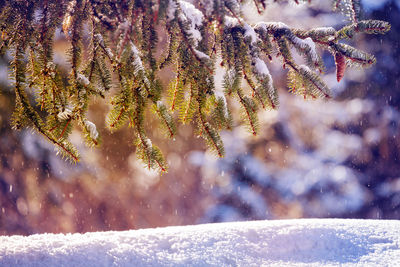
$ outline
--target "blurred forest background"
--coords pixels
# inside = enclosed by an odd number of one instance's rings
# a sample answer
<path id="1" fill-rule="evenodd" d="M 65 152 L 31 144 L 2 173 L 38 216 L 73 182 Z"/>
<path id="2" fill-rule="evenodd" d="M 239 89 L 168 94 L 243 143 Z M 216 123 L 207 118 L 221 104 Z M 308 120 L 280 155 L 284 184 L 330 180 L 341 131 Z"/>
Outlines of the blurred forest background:
<path id="1" fill-rule="evenodd" d="M 78 129 L 72 133 L 73 143 L 77 145 L 83 157 L 79 164 L 73 165 L 56 156 L 52 145 L 29 129 L 18 132 L 11 129 L 10 122 L 15 97 L 8 75 L 8 56 L 0 59 L 0 235 L 29 234 L 48 232 L 78 232 L 131 229 L 225 221 L 319 217 L 400 219 L 400 86 L 399 81 L 400 0 L 363 0 L 365 18 L 385 20 L 391 23 L 393 29 L 384 36 L 356 36 L 355 46 L 376 56 L 378 64 L 367 70 L 349 69 L 340 84 L 336 82 L 334 58 L 328 53 L 322 54 L 327 68 L 324 78 L 336 96 L 330 101 L 305 101 L 301 98 L 287 93 L 286 72 L 277 64 L 269 64 L 275 84 L 279 89 L 281 104 L 278 111 L 266 111 L 260 114 L 261 128 L 260 134 L 254 138 L 238 121 L 235 130 L 222 134 L 226 148 L 226 158 L 219 159 L 205 151 L 205 145 L 190 126 L 181 126 L 175 139 L 166 142 L 155 130 L 153 139 L 165 154 L 170 168 L 168 173 L 161 176 L 155 172 L 145 169 L 136 157 L 131 134 L 127 127 L 112 134 L 104 128 L 104 118 L 109 106 L 100 99 L 94 102 L 90 112 L 90 119 L 96 123 L 103 138 L 102 146 L 95 149 L 86 148 L 80 139 Z M 331 13 L 331 1 L 312 1 L 312 5 L 298 6 L 273 4 L 261 18 L 251 6 L 243 11 L 251 23 L 259 20 L 284 22 L 288 25 L 303 28 L 326 26 L 340 27 L 344 24 L 342 15 Z M 65 38 L 61 32 L 56 38 L 56 62 L 67 67 Z M 168 74 L 164 73 L 164 80 L 168 82 Z M 149 130 L 153 126 L 149 120 Z"/>

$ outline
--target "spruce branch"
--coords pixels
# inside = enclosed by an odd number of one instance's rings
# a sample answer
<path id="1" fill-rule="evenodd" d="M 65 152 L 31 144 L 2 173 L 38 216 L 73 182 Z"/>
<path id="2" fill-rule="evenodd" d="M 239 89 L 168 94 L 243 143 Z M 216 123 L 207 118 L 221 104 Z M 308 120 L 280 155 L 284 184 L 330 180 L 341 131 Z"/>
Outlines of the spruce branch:
<path id="1" fill-rule="evenodd" d="M 166 164 L 161 152 L 159 148 L 153 145 L 150 139 L 146 137 L 142 131 L 143 130 L 139 130 L 137 134 L 137 139 L 135 143 L 135 145 L 137 148 L 138 157 L 142 159 L 143 162 L 147 165 L 148 169 L 157 169 L 161 172 L 166 172 L 167 170 Z"/>
<path id="2" fill-rule="evenodd" d="M 235 0 L 202 0 L 198 1 L 176 0 L 142 1 L 132 0 L 122 1 L 78 0 L 44 0 L 40 1 L 22 0 L 16 1 L 6 0 L 0 2 L 0 55 L 11 51 L 10 69 L 14 80 L 16 104 L 12 119 L 14 128 L 32 127 L 55 145 L 62 154 L 74 161 L 78 161 L 78 153 L 68 139 L 74 125 L 79 125 L 88 146 L 97 146 L 101 141 L 96 125 L 87 118 L 88 110 L 94 97 L 111 98 L 109 112 L 106 118 L 107 126 L 112 132 L 128 124 L 133 129 L 138 156 L 145 162 L 147 167 L 166 171 L 166 164 L 159 148 L 152 144 L 146 133 L 145 124 L 151 109 L 168 136 L 173 137 L 179 129 L 175 124 L 174 111 L 182 124 L 189 123 L 194 118 L 200 134 L 210 149 L 222 157 L 225 151 L 218 131 L 232 128 L 234 113 L 230 109 L 233 100 L 240 104 L 243 120 L 247 122 L 250 132 L 255 135 L 259 129 L 257 114 L 259 108 L 277 108 L 279 104 L 278 94 L 266 59 L 280 58 L 283 69 L 288 68 L 288 90 L 307 98 L 330 98 L 330 92 L 320 75 L 324 70 L 321 51 L 326 49 L 333 55 L 336 65 L 336 77 L 340 82 L 349 66 L 369 67 L 376 61 L 375 57 L 351 45 L 342 43 L 358 34 L 384 34 L 391 28 L 387 22 L 376 20 L 361 20 L 360 0 L 333 0 L 334 9 L 345 15 L 350 20 L 340 29 L 321 27 L 304 30 L 278 22 L 259 22 L 253 25 L 246 22 L 241 13 L 243 1 Z M 54 38 L 59 27 L 68 42 L 69 77 L 55 61 L 54 48 L 56 44 Z M 166 89 L 162 85 L 159 71 L 168 66 L 177 71 Z M 222 89 L 215 85 L 214 76 L 217 59 L 225 70 Z M 260 13 L 268 8 L 268 0 L 252 0 L 251 2 Z M 305 63 L 299 63 L 293 52 L 303 57 Z M 310 2 L 306 0 L 292 0 L 296 4 Z"/>
<path id="3" fill-rule="evenodd" d="M 179 120 L 184 124 L 186 124 L 190 122 L 196 112 L 198 103 L 196 100 L 196 98 L 198 95 L 196 88 L 193 84 L 189 84 L 190 88 L 189 97 L 183 101 L 182 102 L 179 108 L 180 112 L 179 116 Z"/>
<path id="4" fill-rule="evenodd" d="M 227 69 L 225 74 L 224 76 L 223 83 L 224 91 L 226 95 L 230 96 L 234 93 L 240 88 L 241 84 L 241 75 L 233 69 Z"/>
<path id="5" fill-rule="evenodd" d="M 205 139 L 212 151 L 216 152 L 219 157 L 223 157 L 225 153 L 223 143 L 221 138 L 217 131 L 212 127 L 210 123 L 205 120 L 205 115 L 204 115 L 200 104 L 198 107 L 198 113 L 199 123 L 198 123 L 200 130 L 199 130 L 202 137 Z"/>
<path id="6" fill-rule="evenodd" d="M 176 107 L 180 105 L 180 104 L 183 100 L 184 87 L 183 82 L 180 78 L 180 71 L 179 66 L 178 66 L 176 79 L 170 83 L 168 92 L 169 96 L 169 103 L 171 111 L 174 111 Z"/>
<path id="7" fill-rule="evenodd" d="M 169 114 L 165 105 L 160 101 L 159 101 L 155 104 L 153 104 L 153 108 L 154 112 L 158 115 L 162 122 L 162 125 L 166 128 L 168 133 L 168 137 L 171 138 L 175 135 L 176 131 L 176 127 L 172 117 L 171 114 Z"/>
<path id="8" fill-rule="evenodd" d="M 334 11 L 338 11 L 342 13 L 344 15 L 351 21 L 357 23 L 358 20 L 360 16 L 361 7 L 360 6 L 360 0 L 333 0 L 333 7 Z"/>
<path id="9" fill-rule="evenodd" d="M 375 57 L 372 55 L 357 49 L 349 45 L 341 43 L 335 43 L 337 44 L 332 44 L 331 47 L 336 51 L 340 53 L 348 59 L 349 66 L 350 65 L 354 65 L 358 66 L 367 67 L 373 65 L 376 61 Z"/>
<path id="10" fill-rule="evenodd" d="M 390 30 L 390 24 L 384 21 L 376 20 L 361 20 L 363 21 L 356 22 L 352 24 L 345 26 L 336 33 L 336 39 L 349 39 L 353 38 L 356 33 L 377 34 L 384 34 Z"/>
<path id="11" fill-rule="evenodd" d="M 243 117 L 248 121 L 249 125 L 249 127 L 253 135 L 256 136 L 259 127 L 258 122 L 257 113 L 256 115 L 257 107 L 254 101 L 250 98 L 246 96 L 244 96 L 240 89 L 239 91 L 238 89 L 237 93 L 240 102 L 242 106 L 244 111 L 243 113 Z"/>

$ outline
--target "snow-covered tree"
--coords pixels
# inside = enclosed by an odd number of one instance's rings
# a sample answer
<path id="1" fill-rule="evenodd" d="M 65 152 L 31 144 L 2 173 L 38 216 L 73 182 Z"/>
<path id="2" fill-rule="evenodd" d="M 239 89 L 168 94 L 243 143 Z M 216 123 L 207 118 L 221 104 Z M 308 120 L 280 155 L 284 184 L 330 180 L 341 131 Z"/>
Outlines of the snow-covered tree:
<path id="1" fill-rule="evenodd" d="M 275 109 L 279 106 L 278 95 L 266 62 L 275 58 L 288 70 L 288 90 L 307 98 L 329 98 L 331 94 L 329 89 L 320 76 L 325 69 L 319 53 L 325 49 L 332 54 L 336 63 L 337 80 L 341 81 L 347 66 L 367 67 L 375 62 L 375 57 L 344 42 L 359 33 L 382 34 L 389 30 L 390 25 L 384 21 L 360 19 L 360 4 L 358 0 L 333 0 L 333 9 L 342 13 L 349 19 L 346 25 L 340 29 L 321 27 L 308 30 L 296 28 L 281 22 L 259 22 L 251 25 L 243 18 L 241 10 L 246 1 L 232 0 L 203 0 L 190 2 L 183 0 L 128 0 L 124 1 L 76 0 L 17 0 L 0 1 L 1 53 L 11 52 L 11 75 L 14 81 L 16 104 L 13 120 L 14 128 L 32 127 L 56 146 L 63 155 L 74 161 L 80 160 L 78 152 L 68 139 L 74 125 L 80 125 L 88 146 L 97 146 L 101 140 L 95 124 L 86 117 L 92 98 L 98 97 L 105 98 L 112 88 L 111 109 L 106 119 L 109 129 L 115 131 L 127 123 L 132 128 L 138 155 L 148 167 L 165 171 L 167 166 L 160 150 L 149 138 L 146 122 L 152 110 L 169 138 L 173 138 L 177 130 L 174 113 L 182 124 L 193 122 L 211 150 L 219 156 L 224 156 L 224 147 L 218 131 L 233 128 L 231 108 L 235 100 L 241 107 L 244 121 L 249 125 L 249 130 L 255 135 L 258 130 L 257 111 L 261 109 Z M 67 75 L 55 61 L 53 52 L 55 35 L 60 30 L 69 43 L 68 53 L 70 69 Z M 223 93 L 215 89 L 214 77 L 217 64 L 225 69 Z M 159 74 L 163 68 L 174 69 L 174 77 L 168 86 L 163 86 Z M 271 1 L 252 0 L 259 13 L 266 12 Z M 294 50 L 305 58 L 304 62 L 298 62 L 293 55 Z M 297 4 L 310 1 L 292 0 Z M 34 92 L 34 100 L 29 99 Z"/>

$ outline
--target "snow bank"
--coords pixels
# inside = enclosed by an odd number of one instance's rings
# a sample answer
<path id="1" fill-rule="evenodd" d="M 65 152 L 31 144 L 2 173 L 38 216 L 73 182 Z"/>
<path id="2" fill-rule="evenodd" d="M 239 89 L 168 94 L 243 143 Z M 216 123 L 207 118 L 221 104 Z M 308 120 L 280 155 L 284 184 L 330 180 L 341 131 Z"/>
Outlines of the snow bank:
<path id="1" fill-rule="evenodd" d="M 21 236 L 0 237 L 0 266 L 175 266 L 318 266 L 322 264 L 327 266 L 343 264 L 347 266 L 363 265 L 400 266 L 400 221 L 355 220 L 333 219 L 302 219 L 298 220 L 261 221 L 226 223 L 138 230 L 118 232 L 100 232 L 81 234 L 42 234 L 25 237 Z"/>

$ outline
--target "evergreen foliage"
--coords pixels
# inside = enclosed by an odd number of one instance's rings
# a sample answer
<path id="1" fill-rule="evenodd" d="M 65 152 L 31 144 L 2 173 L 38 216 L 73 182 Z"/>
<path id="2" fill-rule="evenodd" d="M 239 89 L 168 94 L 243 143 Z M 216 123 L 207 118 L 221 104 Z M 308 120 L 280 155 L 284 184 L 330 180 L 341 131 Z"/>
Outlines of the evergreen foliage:
<path id="1" fill-rule="evenodd" d="M 145 111 L 151 108 L 169 138 L 173 138 L 177 130 L 173 113 L 177 113 L 180 123 L 196 123 L 199 134 L 219 157 L 225 154 L 219 130 L 232 128 L 232 119 L 228 98 L 238 101 L 242 108 L 243 119 L 248 123 L 250 131 L 255 135 L 258 130 L 257 110 L 262 109 L 276 109 L 279 104 L 277 92 L 265 60 L 276 57 L 282 60 L 283 67 L 288 69 L 288 86 L 291 92 L 310 98 L 329 97 L 331 92 L 319 75 L 325 70 L 319 52 L 323 49 L 331 52 L 337 65 L 337 81 L 343 77 L 346 66 L 353 65 L 367 67 L 375 62 L 375 57 L 340 41 L 352 38 L 356 33 L 383 34 L 391 28 L 385 21 L 360 20 L 360 4 L 358 0 L 333 0 L 333 8 L 344 14 L 350 20 L 346 26 L 339 30 L 329 27 L 306 30 L 292 28 L 280 22 L 260 22 L 254 25 L 248 24 L 241 16 L 241 0 L 203 0 L 191 2 L 184 0 L 127 0 L 123 1 L 105 0 L 6 0 L 0 2 L 1 52 L 11 51 L 11 74 L 15 84 L 16 106 L 13 117 L 13 128 L 31 127 L 53 143 L 63 155 L 73 161 L 79 160 L 79 154 L 67 138 L 75 124 L 81 128 L 88 146 L 97 146 L 101 141 L 95 124 L 86 118 L 91 99 L 97 96 L 104 98 L 112 88 L 116 91 L 111 99 L 111 109 L 106 119 L 109 130 L 115 131 L 128 123 L 133 130 L 138 155 L 148 167 L 166 171 L 167 167 L 160 150 L 150 140 L 144 122 L 149 113 Z M 68 52 L 70 72 L 67 78 L 54 61 L 54 35 L 60 28 L 71 46 Z M 158 71 L 170 65 L 175 71 L 175 77 L 167 88 L 163 88 L 158 76 Z M 224 92 L 217 92 L 214 83 L 214 70 L 217 63 L 225 68 L 224 83 Z M 160 35 L 166 35 L 168 41 L 161 56 L 157 56 L 157 46 Z M 253 0 L 259 12 L 268 12 L 268 3 L 264 0 Z M 294 50 L 305 58 L 305 65 L 296 63 L 292 55 Z M 35 92 L 34 105 L 27 95 Z M 297 4 L 306 0 L 293 0 Z"/>

